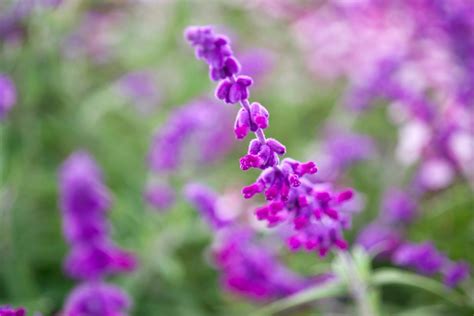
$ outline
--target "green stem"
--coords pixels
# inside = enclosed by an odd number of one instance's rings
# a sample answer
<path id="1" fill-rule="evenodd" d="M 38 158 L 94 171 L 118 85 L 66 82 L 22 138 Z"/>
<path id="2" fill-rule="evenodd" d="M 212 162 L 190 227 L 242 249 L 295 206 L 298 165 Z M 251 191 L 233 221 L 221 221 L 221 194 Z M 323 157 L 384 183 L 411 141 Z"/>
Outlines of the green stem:
<path id="1" fill-rule="evenodd" d="M 345 268 L 346 274 L 346 281 L 357 307 L 358 315 L 363 316 L 374 316 L 378 315 L 376 305 L 373 298 L 373 293 L 369 293 L 369 287 L 360 272 L 357 268 L 353 259 L 349 252 L 340 252 L 339 255 L 341 261 Z"/>
<path id="2" fill-rule="evenodd" d="M 335 297 L 342 294 L 346 292 L 346 289 L 343 283 L 339 280 L 332 281 L 328 281 L 327 283 L 317 285 L 280 300 L 273 302 L 250 315 L 253 316 L 262 316 L 273 315 L 277 313 L 281 312 L 285 310 L 324 298 Z"/>
<path id="3" fill-rule="evenodd" d="M 375 273 L 373 275 L 372 282 L 375 286 L 379 286 L 395 284 L 415 287 L 418 288 L 423 289 L 436 295 L 455 305 L 462 306 L 466 306 L 463 296 L 453 290 L 447 289 L 444 285 L 437 281 L 426 277 L 409 272 L 386 268 L 384 269 L 380 269 Z"/>

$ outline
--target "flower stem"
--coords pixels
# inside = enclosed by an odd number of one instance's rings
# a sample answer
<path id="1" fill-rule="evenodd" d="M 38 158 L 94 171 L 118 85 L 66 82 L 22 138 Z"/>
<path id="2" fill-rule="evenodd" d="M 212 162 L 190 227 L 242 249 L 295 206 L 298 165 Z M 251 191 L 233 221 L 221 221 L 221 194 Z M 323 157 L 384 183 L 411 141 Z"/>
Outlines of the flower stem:
<path id="1" fill-rule="evenodd" d="M 373 295 L 369 294 L 369 287 L 362 276 L 353 259 L 349 252 L 345 251 L 340 251 L 339 256 L 341 261 L 344 266 L 346 273 L 346 279 L 348 287 L 351 292 L 358 311 L 358 315 L 363 316 L 378 316 L 376 305 L 373 299 Z"/>

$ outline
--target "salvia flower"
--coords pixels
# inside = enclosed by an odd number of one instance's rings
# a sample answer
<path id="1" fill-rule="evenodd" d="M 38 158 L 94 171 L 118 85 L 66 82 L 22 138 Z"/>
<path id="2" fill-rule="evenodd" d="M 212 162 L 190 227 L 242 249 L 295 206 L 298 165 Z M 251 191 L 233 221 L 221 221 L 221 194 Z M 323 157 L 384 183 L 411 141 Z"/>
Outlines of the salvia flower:
<path id="1" fill-rule="evenodd" d="M 65 265 L 66 272 L 71 276 L 78 279 L 97 279 L 105 275 L 134 270 L 136 264 L 135 259 L 131 254 L 120 249 L 116 246 L 109 242 L 96 242 L 91 244 L 87 244 L 75 245 L 66 260 Z"/>
<path id="2" fill-rule="evenodd" d="M 26 315 L 26 311 L 25 309 L 21 307 L 19 308 L 15 308 L 8 306 L 0 306 L 0 316 L 24 316 Z"/>
<path id="3" fill-rule="evenodd" d="M 60 202 L 64 221 L 63 230 L 71 249 L 64 263 L 65 272 L 71 277 L 81 280 L 82 284 L 71 293 L 65 307 L 66 315 L 89 316 L 109 315 L 110 316 L 125 315 L 124 311 L 128 306 L 126 295 L 114 287 L 102 284 L 104 278 L 109 274 L 132 271 L 136 266 L 136 260 L 133 255 L 119 248 L 109 239 L 108 230 L 107 213 L 110 207 L 110 194 L 103 181 L 101 171 L 94 160 L 87 152 L 79 151 L 72 154 L 63 164 L 60 170 Z"/>
<path id="4" fill-rule="evenodd" d="M 232 228 L 232 229 L 224 231 L 217 238 L 216 244 L 212 251 L 214 262 L 221 271 L 221 280 L 224 287 L 231 291 L 255 300 L 269 300 L 286 296 L 304 288 L 312 283 L 309 280 L 295 274 L 284 266 L 269 249 L 257 243 L 253 238 L 253 234 L 250 230 L 242 228 Z"/>
<path id="5" fill-rule="evenodd" d="M 402 243 L 402 237 L 399 231 L 381 223 L 374 222 L 363 229 L 360 233 L 357 239 L 357 244 L 361 245 L 365 250 L 378 256 L 384 258 L 390 257 L 397 249 Z"/>
<path id="6" fill-rule="evenodd" d="M 218 197 L 217 194 L 210 189 L 208 187 L 198 183 L 190 183 L 185 187 L 184 192 L 186 197 L 191 204 L 195 207 L 208 223 L 212 228 L 217 229 L 230 225 L 230 221 L 224 219 L 219 215 L 219 211 L 217 207 L 217 201 Z"/>
<path id="7" fill-rule="evenodd" d="M 451 3 L 444 1 L 412 1 L 381 4 L 376 1 L 357 2 L 349 1 L 327 2 L 302 15 L 295 24 L 295 32 L 307 54 L 309 67 L 318 75 L 333 79 L 342 76 L 348 78 L 349 88 L 345 100 L 351 109 L 366 110 L 381 99 L 390 106 L 390 113 L 396 124 L 400 126 L 399 147 L 396 155 L 400 161 L 407 164 L 417 163 L 417 172 L 414 180 L 417 191 L 421 192 L 441 190 L 452 184 L 458 174 L 474 183 L 473 169 L 464 167 L 472 164 L 472 153 L 466 155 L 466 145 L 454 145 L 462 134 L 463 142 L 472 142 L 474 131 L 466 118 L 472 116 L 474 101 L 473 93 L 474 89 L 474 2 L 467 0 L 458 0 Z M 423 125 L 421 132 L 412 129 L 413 125 Z M 369 53 L 364 47 L 372 47 Z"/>
<path id="8" fill-rule="evenodd" d="M 15 85 L 11 79 L 6 75 L 0 73 L 0 120 L 4 119 L 13 106 L 15 105 L 17 96 Z"/>
<path id="9" fill-rule="evenodd" d="M 298 275 L 289 269 L 277 256 L 276 249 L 268 246 L 272 241 L 269 234 L 264 238 L 257 238 L 256 232 L 247 226 L 242 227 L 237 220 L 247 220 L 244 212 L 238 214 L 228 209 L 236 206 L 229 204 L 228 197 L 219 196 L 209 188 L 202 184 L 193 183 L 186 186 L 185 194 L 189 201 L 207 220 L 207 224 L 214 230 L 214 241 L 211 251 L 213 262 L 220 273 L 222 286 L 231 292 L 255 300 L 269 300 L 283 297 L 294 293 L 309 286 L 322 283 L 334 277 L 331 273 L 308 278 Z M 234 214 L 230 217 L 229 212 Z M 237 200 L 236 204 L 241 204 Z"/>
<path id="10" fill-rule="evenodd" d="M 407 243 L 401 246 L 395 253 L 393 257 L 394 263 L 403 266 L 412 267 L 420 273 L 430 275 L 440 272 L 444 262 L 447 259 L 429 242 L 418 244 L 413 244 Z"/>
<path id="11" fill-rule="evenodd" d="M 170 177 L 191 163 L 198 166 L 209 165 L 216 162 L 228 153 L 234 144 L 231 133 L 227 127 L 231 122 L 230 110 L 220 106 L 214 101 L 204 98 L 200 98 L 174 110 L 166 120 L 155 133 L 148 155 L 148 163 L 152 172 L 160 176 L 158 183 L 149 183 L 145 189 L 145 201 L 155 209 L 165 210 L 171 207 L 175 201 L 175 192 L 167 183 Z"/>
<path id="12" fill-rule="evenodd" d="M 101 240 L 105 238 L 107 231 L 107 224 L 105 220 L 105 214 L 110 206 L 110 195 L 102 180 L 102 175 L 96 164 L 90 156 L 84 152 L 76 152 L 67 159 L 63 165 L 60 172 L 60 202 L 63 213 L 64 233 L 69 242 L 74 243 L 86 243 L 92 240 Z"/>
<path id="13" fill-rule="evenodd" d="M 470 269 L 469 265 L 465 262 L 459 262 L 457 263 L 449 263 L 443 271 L 443 281 L 447 286 L 452 288 L 455 287 L 461 282 L 469 277 L 469 273 Z"/>
<path id="14" fill-rule="evenodd" d="M 183 106 L 174 110 L 168 119 L 156 132 L 149 151 L 148 160 L 151 169 L 156 172 L 168 172 L 178 170 L 182 165 L 186 150 L 189 145 L 196 145 L 196 150 L 199 154 L 199 157 L 190 157 L 203 164 L 214 162 L 227 153 L 230 149 L 232 145 L 230 133 L 226 133 L 227 129 L 223 129 L 230 121 L 229 112 L 213 102 L 206 99 L 200 99 Z"/>
<path id="15" fill-rule="evenodd" d="M 216 89 L 216 97 L 228 104 L 240 103 L 241 107 L 237 115 L 234 127 L 235 136 L 239 139 L 243 139 L 252 131 L 256 137 L 250 143 L 247 154 L 239 160 L 242 171 L 254 168 L 263 170 L 256 182 L 243 188 L 242 193 L 246 199 L 258 194 L 264 195 L 268 204 L 256 210 L 257 219 L 266 221 L 270 227 L 283 222 L 292 223 L 299 237 L 304 230 L 304 237 L 312 240 L 305 243 L 315 243 L 309 249 L 319 249 L 319 254 L 324 255 L 333 245 L 345 250 L 347 245 L 342 236 L 342 229 L 347 227 L 345 216 L 340 216 L 338 209 L 341 204 L 352 198 L 352 191 L 338 192 L 317 191 L 309 180 L 304 178 L 305 175 L 312 175 L 318 171 L 314 162 L 303 163 L 289 158 L 280 161 L 280 156 L 284 155 L 286 151 L 285 146 L 275 139 L 265 138 L 264 130 L 269 126 L 269 112 L 264 106 L 256 102 L 250 103 L 248 99 L 250 94 L 249 88 L 253 83 L 253 79 L 247 76 L 239 74 L 239 64 L 232 52 L 229 39 L 222 35 L 217 34 L 208 26 L 194 26 L 186 29 L 185 37 L 195 49 L 197 58 L 204 60 L 209 66 L 212 80 L 220 81 Z"/>
<path id="16" fill-rule="evenodd" d="M 400 223 L 407 224 L 413 221 L 416 216 L 417 209 L 417 205 L 415 199 L 411 197 L 409 193 L 399 189 L 392 188 L 385 193 L 383 198 L 382 205 L 382 213 L 381 215 L 384 221 L 395 224 Z"/>
<path id="17" fill-rule="evenodd" d="M 425 242 L 417 244 L 407 242 L 401 245 L 393 255 L 392 260 L 395 264 L 412 268 L 421 274 L 432 275 L 439 273 L 443 276 L 443 281 L 446 286 L 452 288 L 457 286 L 461 282 L 469 277 L 469 266 L 465 261 L 455 262 L 450 260 L 443 254 L 437 250 L 431 242 Z"/>
<path id="18" fill-rule="evenodd" d="M 338 180 L 344 173 L 346 169 L 359 162 L 373 158 L 376 152 L 376 147 L 372 138 L 367 135 L 356 133 L 333 126 L 329 126 L 325 128 L 325 133 L 321 148 L 319 161 L 320 171 L 313 177 L 316 181 L 327 182 L 333 182 Z"/>
<path id="19" fill-rule="evenodd" d="M 86 283 L 75 288 L 68 298 L 64 310 L 64 314 L 68 316 L 122 316 L 126 315 L 126 311 L 130 306 L 130 301 L 126 293 L 125 293 L 119 288 L 103 283 Z"/>

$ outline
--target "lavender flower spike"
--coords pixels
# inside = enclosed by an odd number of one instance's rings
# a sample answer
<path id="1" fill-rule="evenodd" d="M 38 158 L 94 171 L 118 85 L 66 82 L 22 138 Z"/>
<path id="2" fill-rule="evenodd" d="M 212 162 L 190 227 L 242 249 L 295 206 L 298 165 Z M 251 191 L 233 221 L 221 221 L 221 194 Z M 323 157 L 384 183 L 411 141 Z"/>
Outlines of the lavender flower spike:
<path id="1" fill-rule="evenodd" d="M 242 170 L 255 168 L 263 170 L 260 176 L 255 183 L 243 188 L 242 193 L 245 198 L 250 198 L 257 194 L 263 194 L 269 203 L 256 211 L 257 219 L 266 221 L 270 227 L 283 222 L 288 222 L 293 225 L 296 231 L 291 244 L 295 245 L 296 241 L 305 243 L 306 250 L 318 250 L 321 255 L 325 255 L 333 245 L 341 249 L 347 249 L 347 244 L 342 237 L 342 230 L 348 227 L 348 217 L 339 215 L 339 206 L 353 197 L 352 191 L 336 192 L 318 189 L 304 176 L 316 173 L 317 169 L 314 162 L 303 163 L 289 158 L 284 159 L 280 164 L 280 157 L 284 155 L 286 151 L 285 146 L 276 140 L 265 138 L 264 130 L 269 126 L 269 112 L 264 106 L 256 102 L 250 103 L 248 99 L 250 94 L 249 89 L 253 83 L 252 78 L 240 74 L 240 64 L 233 55 L 228 37 L 217 34 L 208 26 L 194 26 L 186 29 L 185 37 L 194 48 L 197 58 L 205 61 L 209 66 L 211 80 L 220 81 L 215 92 L 217 98 L 229 104 L 240 103 L 241 107 L 237 115 L 234 127 L 235 136 L 239 139 L 243 139 L 252 131 L 256 136 L 250 143 L 247 154 L 240 159 L 240 166 Z"/>
<path id="2" fill-rule="evenodd" d="M 123 312 L 129 305 L 127 296 L 118 289 L 105 284 L 103 280 L 108 274 L 133 270 L 137 264 L 133 255 L 117 247 L 109 240 L 106 213 L 110 206 L 110 198 L 108 190 L 103 182 L 101 172 L 95 161 L 87 152 L 79 151 L 72 154 L 64 163 L 60 170 L 60 198 L 64 224 L 64 233 L 71 247 L 71 251 L 65 261 L 65 271 L 69 276 L 84 281 L 70 295 L 65 307 L 65 315 L 72 316 L 95 315 L 108 316 L 125 315 Z"/>
<path id="3" fill-rule="evenodd" d="M 420 273 L 428 275 L 432 275 L 440 271 L 446 258 L 429 242 L 418 244 L 411 244 L 407 243 L 401 246 L 395 253 L 392 260 L 398 265 L 412 267 Z"/>

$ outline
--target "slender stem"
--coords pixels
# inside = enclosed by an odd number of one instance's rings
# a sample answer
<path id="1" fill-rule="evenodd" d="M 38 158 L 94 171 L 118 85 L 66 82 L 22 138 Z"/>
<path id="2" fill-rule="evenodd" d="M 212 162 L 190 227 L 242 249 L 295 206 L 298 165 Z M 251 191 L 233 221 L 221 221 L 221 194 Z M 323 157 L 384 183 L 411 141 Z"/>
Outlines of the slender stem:
<path id="1" fill-rule="evenodd" d="M 363 316 L 375 316 L 377 315 L 375 307 L 373 306 L 371 298 L 369 296 L 368 289 L 367 285 L 361 277 L 360 273 L 358 272 L 351 255 L 347 251 L 338 252 L 342 262 L 346 268 L 347 274 L 347 282 L 350 289 L 358 310 L 358 315 Z"/>
<path id="2" fill-rule="evenodd" d="M 265 144 L 266 142 L 266 138 L 264 133 L 262 129 L 260 128 L 258 128 L 254 133 L 261 144 Z M 245 99 L 240 101 L 241 106 L 246 110 L 249 116 L 249 119 L 252 120 L 250 109 L 250 104 L 248 100 L 249 99 Z M 236 81 L 236 76 L 234 75 L 229 78 L 232 83 L 235 83 Z"/>

